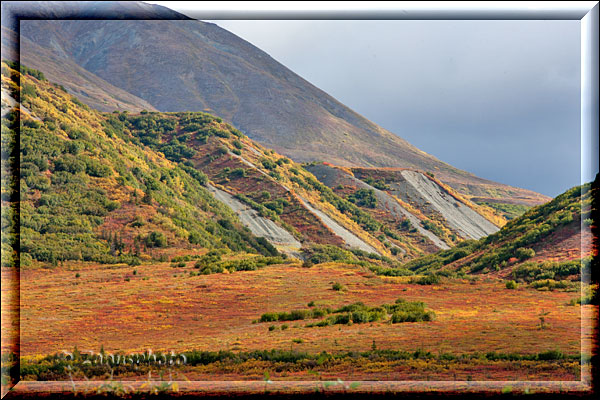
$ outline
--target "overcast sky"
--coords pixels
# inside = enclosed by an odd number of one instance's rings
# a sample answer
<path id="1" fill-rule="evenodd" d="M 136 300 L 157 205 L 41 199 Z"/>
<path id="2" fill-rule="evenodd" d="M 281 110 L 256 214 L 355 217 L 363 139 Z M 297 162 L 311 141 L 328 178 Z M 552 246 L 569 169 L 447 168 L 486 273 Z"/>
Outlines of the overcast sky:
<path id="1" fill-rule="evenodd" d="M 213 22 L 252 43 L 301 76 L 359 113 L 441 160 L 485 178 L 554 196 L 580 183 L 580 21 L 386 21 L 218 20 Z"/>

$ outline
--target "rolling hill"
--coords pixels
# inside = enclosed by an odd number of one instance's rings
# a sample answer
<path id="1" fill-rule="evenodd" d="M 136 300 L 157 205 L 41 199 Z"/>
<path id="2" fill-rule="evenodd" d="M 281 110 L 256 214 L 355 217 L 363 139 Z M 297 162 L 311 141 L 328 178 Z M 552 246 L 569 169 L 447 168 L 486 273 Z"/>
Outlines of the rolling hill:
<path id="1" fill-rule="evenodd" d="M 572 188 L 546 204 L 532 208 L 521 216 L 510 221 L 499 231 L 477 241 L 464 241 L 453 248 L 413 260 L 402 266 L 418 273 L 452 274 L 456 273 L 479 274 L 524 282 L 551 289 L 572 286 L 581 278 L 581 273 L 592 274 L 594 259 L 598 252 L 597 243 L 593 240 L 592 229 L 596 229 L 594 220 L 596 212 L 592 200 L 597 197 L 598 177 L 595 182 Z"/>
<path id="2" fill-rule="evenodd" d="M 457 169 L 414 147 L 400 137 L 371 122 L 303 79 L 251 44 L 213 24 L 192 20 L 37 20 L 21 22 L 21 62 L 42 71 L 51 81 L 61 84 L 87 104 L 104 111 L 123 110 L 138 112 L 142 109 L 165 111 L 207 111 L 238 127 L 245 135 L 267 147 L 300 162 L 322 160 L 341 166 L 410 168 L 432 173 L 463 195 L 480 203 L 533 206 L 550 199 L 534 192 L 489 181 Z M 11 27 L 3 23 L 3 48 L 10 48 Z M 120 3 L 104 6 L 104 16 L 119 15 Z M 41 18 L 58 16 L 47 11 L 49 4 L 37 3 Z M 150 18 L 172 18 L 172 12 L 156 9 Z M 69 16 L 74 18 L 78 11 L 74 9 Z"/>

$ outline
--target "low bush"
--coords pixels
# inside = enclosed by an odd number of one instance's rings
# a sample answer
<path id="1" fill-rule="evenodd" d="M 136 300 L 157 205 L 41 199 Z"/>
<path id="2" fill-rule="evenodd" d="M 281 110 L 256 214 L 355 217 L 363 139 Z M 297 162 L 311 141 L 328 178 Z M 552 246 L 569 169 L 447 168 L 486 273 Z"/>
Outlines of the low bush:
<path id="1" fill-rule="evenodd" d="M 549 290 L 551 291 L 555 289 L 565 289 L 569 288 L 574 287 L 574 283 L 572 282 L 561 280 L 563 281 L 556 281 L 552 279 L 543 280 L 535 281 L 530 284 L 530 287 L 540 290 Z"/>
<path id="2" fill-rule="evenodd" d="M 152 231 L 144 240 L 146 246 L 152 248 L 156 247 L 158 248 L 162 248 L 167 246 L 167 240 L 164 234 L 164 233 L 157 231 Z"/>
<path id="3" fill-rule="evenodd" d="M 434 313 L 426 308 L 424 302 L 408 302 L 402 299 L 398 299 L 394 304 L 384 304 L 380 306 L 371 307 L 359 302 L 346 305 L 334 310 L 328 309 L 299 310 L 288 313 L 284 312 L 275 313 L 273 312 L 265 313 L 260 317 L 260 322 L 290 321 L 292 317 L 299 319 L 321 318 L 326 317 L 322 320 L 317 322 L 307 324 L 306 327 L 321 327 L 339 324 L 358 324 L 375 322 L 388 319 L 392 323 L 410 322 L 431 321 L 434 317 Z"/>
<path id="4" fill-rule="evenodd" d="M 507 289 L 515 289 L 519 286 L 518 285 L 514 280 L 509 280 L 511 281 L 507 281 L 505 286 L 506 286 Z"/>
<path id="5" fill-rule="evenodd" d="M 436 284 L 440 283 L 440 279 L 438 275 L 436 274 L 429 274 L 421 277 L 417 279 L 411 279 L 410 282 L 411 283 L 422 285 L 429 285 Z"/>
<path id="6" fill-rule="evenodd" d="M 515 251 L 515 256 L 520 260 L 525 260 L 531 258 L 535 256 L 535 252 L 533 249 L 529 248 L 521 248 L 523 247 L 519 248 Z"/>

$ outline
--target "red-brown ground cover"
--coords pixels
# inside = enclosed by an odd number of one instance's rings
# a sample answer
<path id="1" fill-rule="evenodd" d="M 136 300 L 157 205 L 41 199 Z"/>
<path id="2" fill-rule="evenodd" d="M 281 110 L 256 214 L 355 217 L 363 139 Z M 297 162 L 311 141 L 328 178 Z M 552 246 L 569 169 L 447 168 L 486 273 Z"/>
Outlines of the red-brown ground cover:
<path id="1" fill-rule="evenodd" d="M 175 350 L 214 350 L 293 349 L 312 352 L 329 351 L 368 350 L 375 344 L 380 349 L 415 350 L 419 348 L 435 353 L 512 352 L 529 354 L 552 350 L 570 354 L 580 352 L 581 311 L 593 306 L 570 306 L 568 302 L 578 294 L 567 292 L 542 292 L 523 287 L 515 290 L 506 289 L 504 282 L 490 279 L 471 283 L 459 280 L 447 280 L 438 285 L 424 286 L 408 283 L 406 278 L 377 277 L 357 266 L 326 264 L 304 269 L 297 264 L 266 267 L 262 270 L 190 277 L 188 271 L 194 270 L 191 261 L 186 268 L 172 268 L 167 263 L 134 267 L 124 266 L 75 265 L 48 269 L 28 269 L 21 272 L 21 351 L 24 356 L 42 355 L 74 348 L 98 351 L 102 345 L 108 351 Z M 253 323 L 262 313 L 307 308 L 307 303 L 314 301 L 317 306 L 337 307 L 358 301 L 371 305 L 393 303 L 399 296 L 410 301 L 422 301 L 437 315 L 433 322 L 390 324 L 383 322 L 308 328 L 305 321 L 287 322 L 289 329 L 268 331 L 269 323 Z M 333 282 L 339 282 L 347 289 L 342 291 L 331 290 Z M 540 317 L 544 312 L 546 328 L 540 328 Z"/>

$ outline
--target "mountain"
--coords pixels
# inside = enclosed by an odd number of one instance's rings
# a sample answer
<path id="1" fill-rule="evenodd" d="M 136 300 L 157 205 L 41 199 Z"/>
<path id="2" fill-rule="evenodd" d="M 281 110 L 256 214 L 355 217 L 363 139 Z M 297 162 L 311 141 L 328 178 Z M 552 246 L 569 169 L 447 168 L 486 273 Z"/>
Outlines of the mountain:
<path id="1" fill-rule="evenodd" d="M 234 212 L 211 195 L 203 186 L 205 177 L 200 172 L 191 175 L 163 156 L 115 137 L 104 117 L 55 86 L 50 85 L 40 73 L 36 77 L 22 78 L 20 149 L 20 245 L 22 266 L 35 260 L 52 264 L 66 260 L 79 260 L 106 263 L 126 262 L 134 264 L 149 259 L 169 259 L 184 251 L 188 254 L 207 248 L 277 255 L 277 251 L 265 240 L 254 236 L 241 224 Z M 19 74 L 3 63 L 2 89 L 11 90 Z M 7 113 L 6 120 L 13 121 L 16 113 Z M 3 127 L 3 142 L 9 136 Z M 3 178 L 11 175 L 5 173 L 3 156 Z M 7 244 L 3 239 L 3 252 Z M 10 186 L 3 183 L 3 189 Z"/>
<path id="2" fill-rule="evenodd" d="M 174 353 L 185 355 L 187 362 L 166 365 L 175 376 L 199 380 L 230 378 L 250 380 L 262 379 L 265 368 L 278 372 L 277 379 L 314 379 L 314 369 L 352 381 L 358 379 L 420 379 L 434 369 L 446 372 L 442 379 L 474 378 L 506 380 L 526 362 L 540 372 L 535 379 L 578 379 L 582 314 L 594 311 L 593 287 L 576 282 L 580 270 L 589 271 L 588 248 L 581 255 L 575 246 L 590 233 L 576 230 L 581 221 L 594 229 L 597 183 L 576 188 L 508 223 L 494 234 L 473 240 L 502 221 L 490 209 L 472 204 L 430 173 L 412 169 L 351 168 L 319 163 L 300 164 L 259 144 L 219 117 L 203 112 L 99 112 L 47 80 L 42 72 L 10 62 L 2 62 L 2 226 L 3 338 L 3 382 L 74 379 L 74 385 L 91 377 L 105 378 L 109 367 L 118 366 L 117 379 L 146 378 L 163 365 L 91 365 L 89 349 L 98 349 L 102 357 L 129 349 L 133 357 Z M 66 358 L 64 349 L 73 349 L 71 361 Z"/>
<path id="3" fill-rule="evenodd" d="M 598 196 L 598 176 L 595 182 L 572 188 L 549 202 L 531 209 L 521 216 L 510 221 L 499 231 L 477 241 L 464 241 L 453 248 L 413 260 L 402 266 L 419 273 L 453 274 L 457 272 L 495 276 L 505 279 L 512 279 L 551 289 L 558 287 L 573 286 L 573 282 L 578 281 L 582 272 L 590 274 L 592 270 L 593 256 L 597 256 L 598 246 L 593 240 L 592 230 L 595 225 L 596 210 L 592 200 Z"/>
<path id="4" fill-rule="evenodd" d="M 28 20 L 21 23 L 21 62 L 44 72 L 51 81 L 61 84 L 88 104 L 102 110 L 125 109 L 136 112 L 143 108 L 164 111 L 209 111 L 236 126 L 249 137 L 297 161 L 323 160 L 343 166 L 410 168 L 430 172 L 468 198 L 474 197 L 478 203 L 533 206 L 550 199 L 539 194 L 486 180 L 455 168 L 418 149 L 396 135 L 371 122 L 303 79 L 254 46 L 216 25 L 193 20 L 128 20 Z M 113 13 L 122 5 L 113 3 Z M 134 97 L 124 98 L 124 91 Z M 74 83 L 73 76 L 77 74 L 79 81 Z M 116 93 L 113 86 L 123 91 Z M 95 76 L 84 74 L 82 69 Z M 70 16 L 78 15 L 76 9 Z M 35 7 L 45 8 L 44 3 Z"/>
<path id="5" fill-rule="evenodd" d="M 4 58 L 16 61 L 21 55 L 26 56 L 33 52 L 35 56 L 34 64 L 41 64 L 46 66 L 46 75 L 55 82 L 66 82 L 71 92 L 84 100 L 86 104 L 103 111 L 122 110 L 139 111 L 143 109 L 155 110 L 148 102 L 112 85 L 74 63 L 39 46 L 20 35 L 20 19 L 32 19 L 36 20 L 53 19 L 119 19 L 123 20 L 134 19 L 149 19 L 190 20 L 187 16 L 176 12 L 165 7 L 139 2 L 118 1 L 112 2 L 63 2 L 59 1 L 41 2 L 12 2 L 2 2 L 2 53 Z M 17 56 L 17 50 L 22 46 L 31 50 Z M 30 60 L 23 60 L 27 65 L 31 65 Z"/>
<path id="6" fill-rule="evenodd" d="M 335 248 L 347 248 L 360 254 L 404 261 L 450 247 L 464 240 L 494 232 L 505 222 L 490 209 L 470 203 L 441 182 L 415 170 L 400 172 L 412 174 L 419 182 L 411 192 L 412 199 L 404 198 L 395 188 L 399 181 L 386 178 L 390 188 L 376 189 L 381 184 L 355 178 L 347 168 L 315 164 L 301 165 L 258 144 L 222 119 L 203 112 L 181 112 L 167 113 L 143 111 L 136 114 L 125 112 L 101 113 L 87 106 L 58 86 L 50 84 L 42 72 L 21 66 L 21 75 L 13 63 L 3 63 L 2 89 L 5 97 L 19 99 L 23 125 L 20 145 L 22 257 L 50 263 L 68 259 L 102 262 L 139 259 L 143 255 L 152 258 L 172 258 L 182 252 L 198 252 L 204 249 L 224 249 L 274 255 L 280 252 L 302 258 Z M 12 120 L 16 115 L 3 109 L 6 119 Z M 119 243 L 119 256 L 115 255 L 115 240 Z M 340 182 L 351 182 L 340 190 Z M 339 172 L 334 185 L 331 177 Z M 3 188 L 11 187 L 4 181 Z"/>

